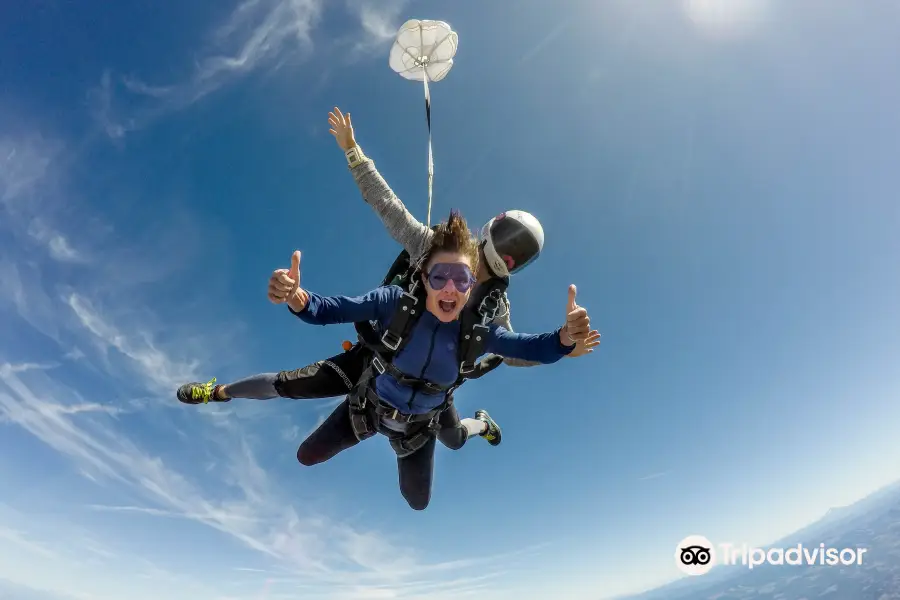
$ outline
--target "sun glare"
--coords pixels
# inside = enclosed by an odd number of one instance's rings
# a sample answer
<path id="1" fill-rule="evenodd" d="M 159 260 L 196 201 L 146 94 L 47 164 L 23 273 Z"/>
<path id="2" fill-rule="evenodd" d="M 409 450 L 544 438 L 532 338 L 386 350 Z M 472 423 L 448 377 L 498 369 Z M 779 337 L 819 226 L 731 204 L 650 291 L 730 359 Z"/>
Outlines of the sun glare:
<path id="1" fill-rule="evenodd" d="M 769 0 L 684 0 L 684 6 L 688 16 L 698 27 L 708 34 L 725 37 L 730 37 L 747 33 L 760 23 L 767 14 L 769 6 Z"/>

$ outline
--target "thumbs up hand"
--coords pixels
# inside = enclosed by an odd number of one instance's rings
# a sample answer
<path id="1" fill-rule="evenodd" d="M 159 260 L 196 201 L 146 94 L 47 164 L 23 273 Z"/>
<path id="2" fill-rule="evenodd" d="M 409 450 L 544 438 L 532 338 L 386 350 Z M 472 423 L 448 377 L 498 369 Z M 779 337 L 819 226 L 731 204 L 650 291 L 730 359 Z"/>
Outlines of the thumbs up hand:
<path id="1" fill-rule="evenodd" d="M 576 304 L 576 298 L 577 290 L 575 285 L 569 285 L 568 298 L 566 309 L 566 321 L 564 326 L 560 331 L 560 340 L 563 346 L 570 347 L 577 344 L 579 341 L 583 342 L 592 335 L 590 328 L 590 319 L 586 310 Z"/>
<path id="2" fill-rule="evenodd" d="M 296 312 L 300 312 L 306 307 L 309 297 L 307 293 L 300 288 L 301 274 L 300 275 L 301 252 L 296 250 L 292 256 L 290 269 L 278 269 L 273 272 L 269 280 L 268 295 L 270 301 L 275 304 L 287 303 L 290 308 Z"/>

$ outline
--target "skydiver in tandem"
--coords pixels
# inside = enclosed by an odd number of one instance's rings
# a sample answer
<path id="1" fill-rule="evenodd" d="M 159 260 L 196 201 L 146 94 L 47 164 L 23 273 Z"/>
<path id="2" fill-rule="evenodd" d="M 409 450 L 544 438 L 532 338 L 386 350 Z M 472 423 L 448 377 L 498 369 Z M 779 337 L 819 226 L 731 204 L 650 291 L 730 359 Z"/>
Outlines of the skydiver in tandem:
<path id="1" fill-rule="evenodd" d="M 548 365 L 574 352 L 577 343 L 591 337 L 590 319 L 586 309 L 577 305 L 575 285 L 570 286 L 562 326 L 543 334 L 514 333 L 494 323 L 474 327 L 474 335 L 467 340 L 462 315 L 471 295 L 479 265 L 479 246 L 462 216 L 452 211 L 448 220 L 436 226 L 420 259 L 411 269 L 409 290 L 396 285 L 381 286 L 360 297 L 322 296 L 301 287 L 300 251 L 294 253 L 290 269 L 275 270 L 270 280 L 269 297 L 275 303 L 286 303 L 293 314 L 306 323 L 320 325 L 376 321 L 381 332 L 382 351 L 375 351 L 358 384 L 317 430 L 302 443 L 297 454 L 300 463 L 309 466 L 324 462 L 380 432 L 388 438 L 398 458 L 399 487 L 411 508 L 423 511 L 431 499 L 437 422 L 449 406 L 452 393 L 464 380 L 464 374 L 485 352 Z M 271 380 L 263 380 L 258 385 L 271 386 Z M 453 427 L 460 427 L 456 414 Z M 408 373 L 422 374 L 419 379 Z"/>
<path id="2" fill-rule="evenodd" d="M 185 384 L 177 392 L 178 400 L 187 404 L 230 401 L 233 397 L 263 400 L 279 397 L 295 399 L 317 399 L 344 395 L 352 390 L 373 358 L 371 338 L 375 337 L 375 348 L 381 343 L 369 323 L 356 323 L 360 341 L 344 352 L 295 370 L 259 375 L 225 385 L 214 385 L 215 381 Z M 481 232 L 476 273 L 477 283 L 462 317 L 466 324 L 486 320 L 511 332 L 510 307 L 506 292 L 511 274 L 519 272 L 538 258 L 543 248 L 544 232 L 538 220 L 525 211 L 508 211 L 486 223 Z M 420 261 L 432 241 L 434 231 L 416 219 L 394 193 L 356 141 L 350 113 L 344 114 L 336 107 L 329 114 L 330 131 L 345 154 L 350 170 L 365 200 L 379 216 L 392 238 L 404 248 L 381 283 L 406 285 L 410 267 Z M 451 391 L 449 407 L 440 414 L 438 438 L 447 448 L 460 449 L 471 436 L 483 436 L 493 447 L 501 442 L 501 429 L 485 410 L 476 411 L 474 419 L 460 419 L 453 404 Z M 478 378 L 503 363 L 516 367 L 534 366 L 542 363 L 508 356 L 487 355 L 467 375 L 468 379 Z M 568 357 L 586 356 L 599 344 L 600 334 L 592 330 L 584 340 L 580 339 Z"/>

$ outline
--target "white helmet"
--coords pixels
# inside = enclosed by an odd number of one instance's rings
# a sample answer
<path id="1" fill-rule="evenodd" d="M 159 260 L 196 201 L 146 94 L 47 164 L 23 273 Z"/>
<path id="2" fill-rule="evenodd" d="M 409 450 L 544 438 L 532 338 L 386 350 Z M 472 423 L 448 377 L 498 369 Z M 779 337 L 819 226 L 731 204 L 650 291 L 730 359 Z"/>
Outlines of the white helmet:
<path id="1" fill-rule="evenodd" d="M 493 218 L 481 229 L 481 239 L 484 255 L 488 268 L 495 276 L 504 277 L 519 271 L 538 258 L 543 249 L 544 233 L 540 222 L 530 213 L 518 210 L 510 210 Z"/>

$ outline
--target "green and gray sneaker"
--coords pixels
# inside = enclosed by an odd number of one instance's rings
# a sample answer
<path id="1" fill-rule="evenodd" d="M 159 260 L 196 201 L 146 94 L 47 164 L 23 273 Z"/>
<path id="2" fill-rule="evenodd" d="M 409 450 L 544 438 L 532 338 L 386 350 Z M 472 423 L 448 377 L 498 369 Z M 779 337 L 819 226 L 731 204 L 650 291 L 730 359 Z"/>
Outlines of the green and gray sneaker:
<path id="1" fill-rule="evenodd" d="M 179 401 L 186 404 L 196 404 L 212 402 L 226 402 L 228 399 L 223 400 L 216 397 L 216 391 L 219 386 L 215 385 L 217 379 L 214 378 L 207 383 L 202 383 L 196 382 L 185 384 L 178 389 L 176 395 Z"/>
<path id="2" fill-rule="evenodd" d="M 487 430 L 480 435 L 486 439 L 490 445 L 495 446 L 499 445 L 501 442 L 501 429 L 485 410 L 478 409 L 475 413 L 474 418 L 483 421 L 487 426 Z"/>

